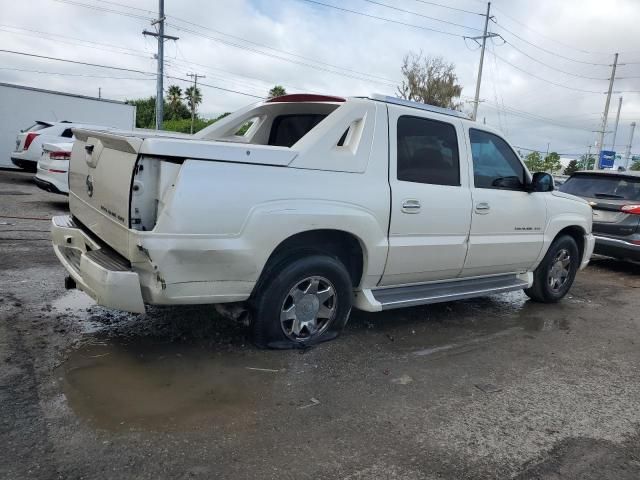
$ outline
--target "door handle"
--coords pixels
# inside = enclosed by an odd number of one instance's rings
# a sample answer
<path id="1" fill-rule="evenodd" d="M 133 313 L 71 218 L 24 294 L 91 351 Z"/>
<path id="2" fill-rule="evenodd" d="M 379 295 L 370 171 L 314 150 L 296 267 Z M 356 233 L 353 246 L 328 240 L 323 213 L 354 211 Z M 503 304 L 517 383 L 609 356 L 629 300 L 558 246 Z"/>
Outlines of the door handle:
<path id="1" fill-rule="evenodd" d="M 481 214 L 488 214 L 490 210 L 490 206 L 489 203 L 485 202 L 480 202 L 475 205 L 475 209 L 476 213 Z"/>
<path id="2" fill-rule="evenodd" d="M 412 214 L 419 213 L 421 206 L 420 201 L 415 199 L 408 199 L 403 201 L 402 206 L 402 212 Z"/>

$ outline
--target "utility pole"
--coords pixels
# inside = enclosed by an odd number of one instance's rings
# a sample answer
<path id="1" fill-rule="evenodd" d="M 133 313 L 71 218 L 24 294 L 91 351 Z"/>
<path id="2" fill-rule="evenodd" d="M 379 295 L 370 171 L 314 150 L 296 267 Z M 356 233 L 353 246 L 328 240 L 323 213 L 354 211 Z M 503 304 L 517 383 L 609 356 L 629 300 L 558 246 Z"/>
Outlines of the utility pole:
<path id="1" fill-rule="evenodd" d="M 192 101 L 191 124 L 190 133 L 192 134 L 194 133 L 194 129 L 195 111 L 196 105 L 194 101 L 197 90 L 197 84 L 198 78 L 206 78 L 206 76 L 195 73 L 190 73 L 186 75 L 194 79 L 193 88 Z"/>
<path id="2" fill-rule="evenodd" d="M 632 122 L 631 125 L 631 130 L 630 135 L 629 142 L 626 149 L 625 156 L 625 170 L 628 170 L 630 166 L 631 156 L 631 151 L 633 142 L 633 138 L 636 125 L 636 122 Z"/>
<path id="3" fill-rule="evenodd" d="M 482 38 L 481 51 L 475 94 L 473 103 L 474 103 L 473 111 L 471 120 L 476 121 L 479 103 L 479 99 L 484 58 L 487 37 L 488 38 L 500 36 L 494 33 L 488 33 L 488 23 L 491 17 L 490 12 L 491 2 L 487 2 L 487 12 L 485 17 L 484 32 L 482 36 L 474 37 L 465 37 L 477 41 Z"/>
<path id="4" fill-rule="evenodd" d="M 623 99 L 622 95 L 620 98 L 619 96 L 619 102 L 613 134 L 612 145 L 611 151 L 615 151 L 616 149 L 616 139 L 620 116 Z"/>
<path id="5" fill-rule="evenodd" d="M 602 150 L 604 150 L 604 136 L 606 132 L 607 122 L 610 103 L 613 86 L 615 78 L 616 69 L 618 60 L 618 53 L 615 53 L 614 58 L 614 62 L 612 66 L 612 71 L 611 75 L 605 104 L 605 108 L 602 121 L 602 126 L 599 132 L 598 151 L 598 157 L 596 160 L 596 169 L 600 169 L 600 159 Z"/>
<path id="6" fill-rule="evenodd" d="M 157 81 L 156 104 L 156 130 L 162 130 L 164 100 L 163 87 L 164 47 L 164 40 L 168 39 L 176 41 L 178 37 L 166 35 L 164 33 L 164 24 L 165 20 L 164 7 L 164 0 L 159 0 L 159 14 L 158 19 L 151 23 L 154 25 L 158 25 L 158 32 L 152 32 L 145 30 L 141 33 L 145 35 L 156 37 L 158 42 L 157 51 Z"/>
<path id="7" fill-rule="evenodd" d="M 101 96 L 101 87 L 98 88 L 99 92 L 98 91 L 99 95 L 98 97 L 99 99 L 103 98 Z"/>

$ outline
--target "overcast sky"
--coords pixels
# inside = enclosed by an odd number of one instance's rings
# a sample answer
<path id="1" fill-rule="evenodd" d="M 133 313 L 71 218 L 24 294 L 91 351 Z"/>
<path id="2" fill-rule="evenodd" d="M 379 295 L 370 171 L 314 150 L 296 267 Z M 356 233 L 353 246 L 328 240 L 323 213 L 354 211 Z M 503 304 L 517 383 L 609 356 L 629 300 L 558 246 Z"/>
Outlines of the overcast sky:
<path id="1" fill-rule="evenodd" d="M 479 58 L 478 45 L 462 37 L 480 35 L 487 3 L 476 0 L 375 0 L 321 0 L 317 1 L 369 15 L 365 16 L 330 8 L 307 0 L 166 0 L 167 33 L 181 38 L 166 43 L 167 75 L 184 79 L 187 72 L 204 74 L 202 115 L 211 117 L 253 102 L 256 98 L 210 87 L 214 86 L 262 97 L 277 82 L 291 92 L 309 91 L 342 95 L 393 94 L 399 81 L 402 58 L 409 50 L 442 57 L 455 64 L 465 101 L 473 98 Z M 640 0 L 494 0 L 490 30 L 503 36 L 488 42 L 478 119 L 502 130 L 515 145 L 545 151 L 548 143 L 559 153 L 583 153 L 596 139 L 602 116 L 614 52 L 621 52 L 614 90 L 611 102 L 608 131 L 613 129 L 619 95 L 624 97 L 616 150 L 623 151 L 629 137 L 630 122 L 640 118 Z M 156 40 L 141 35 L 157 12 L 157 0 L 30 0 L 26 1 L 0 0 L 0 48 L 154 73 Z M 155 95 L 154 76 L 0 53 L 0 81 L 95 96 L 101 86 L 103 97 L 121 100 Z M 165 88 L 172 83 L 187 86 L 186 80 L 165 79 Z M 370 16 L 387 18 L 414 26 L 391 23 Z M 640 140 L 635 140 L 633 151 L 640 152 Z M 461 10 L 448 9 L 430 3 L 441 3 Z M 605 146 L 611 145 L 612 134 L 606 135 Z"/>

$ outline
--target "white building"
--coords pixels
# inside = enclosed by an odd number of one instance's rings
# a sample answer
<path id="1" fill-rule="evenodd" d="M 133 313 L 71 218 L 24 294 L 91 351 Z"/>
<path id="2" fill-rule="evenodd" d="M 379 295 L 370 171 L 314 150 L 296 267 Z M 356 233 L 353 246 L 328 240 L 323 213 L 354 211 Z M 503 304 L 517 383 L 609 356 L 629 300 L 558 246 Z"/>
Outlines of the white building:
<path id="1" fill-rule="evenodd" d="M 120 129 L 131 130 L 135 127 L 136 107 L 122 102 L 47 90 L 11 84 L 0 83 L 0 167 L 13 167 L 10 159 L 11 153 L 15 148 L 16 136 L 22 129 L 27 128 L 39 120 L 44 121 L 67 121 L 113 127 Z"/>

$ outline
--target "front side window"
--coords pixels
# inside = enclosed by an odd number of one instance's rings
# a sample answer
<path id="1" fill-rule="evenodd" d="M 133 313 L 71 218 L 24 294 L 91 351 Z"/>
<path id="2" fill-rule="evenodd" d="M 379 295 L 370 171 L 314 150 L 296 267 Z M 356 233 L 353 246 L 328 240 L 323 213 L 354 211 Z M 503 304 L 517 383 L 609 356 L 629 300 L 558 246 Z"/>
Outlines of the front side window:
<path id="1" fill-rule="evenodd" d="M 491 133 L 476 129 L 469 129 L 474 171 L 474 183 L 476 188 L 523 190 L 525 185 L 526 179 L 525 169 L 517 156 L 503 139 Z"/>
<path id="2" fill-rule="evenodd" d="M 453 125 L 443 122 L 418 117 L 402 116 L 398 119 L 397 128 L 397 179 L 402 181 L 441 185 L 460 186 L 460 172 L 458 146 L 456 130 Z"/>

